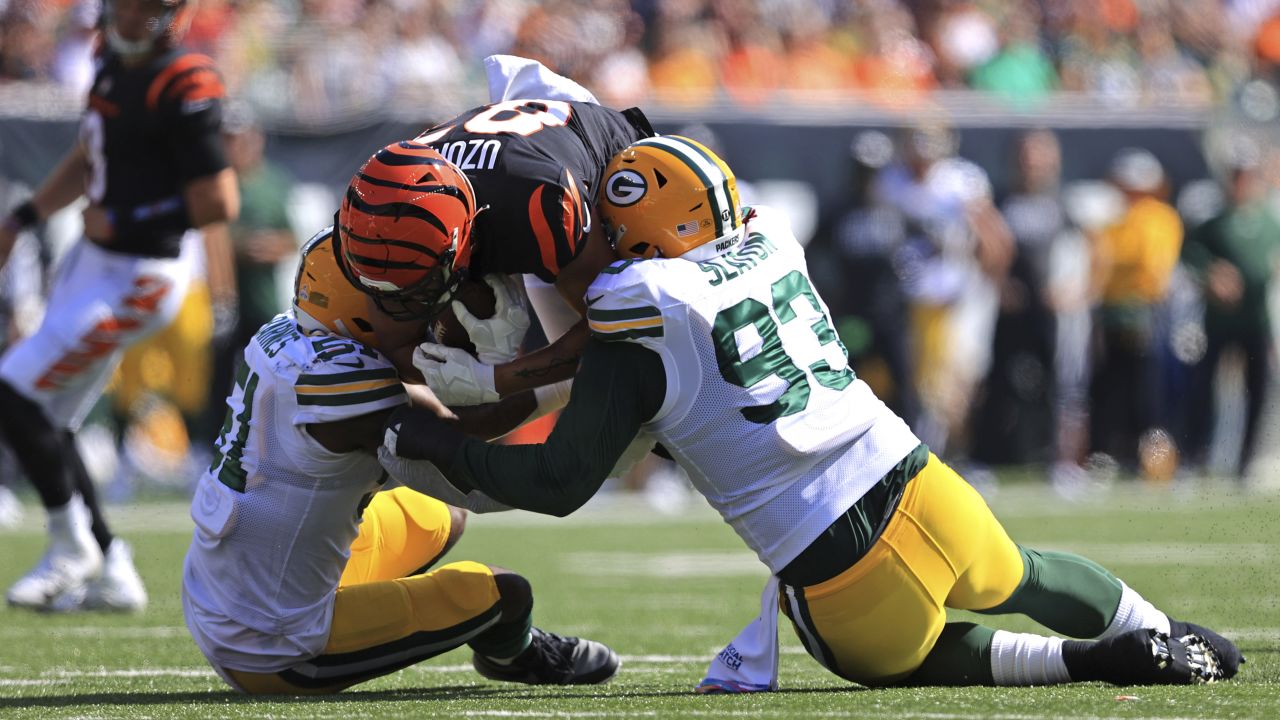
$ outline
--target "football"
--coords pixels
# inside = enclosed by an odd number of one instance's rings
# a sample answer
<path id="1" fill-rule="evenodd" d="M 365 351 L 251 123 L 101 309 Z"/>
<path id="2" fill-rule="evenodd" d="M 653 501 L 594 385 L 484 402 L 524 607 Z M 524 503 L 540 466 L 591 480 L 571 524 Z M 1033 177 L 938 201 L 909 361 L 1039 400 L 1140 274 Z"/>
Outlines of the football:
<path id="1" fill-rule="evenodd" d="M 472 354 L 476 355 L 476 348 L 469 338 L 467 333 L 450 306 L 446 306 L 431 323 L 431 331 L 437 343 L 451 347 L 463 349 Z M 482 281 L 476 280 L 463 280 L 454 296 L 477 318 L 486 319 L 493 317 L 496 309 L 496 297 L 491 287 Z"/>

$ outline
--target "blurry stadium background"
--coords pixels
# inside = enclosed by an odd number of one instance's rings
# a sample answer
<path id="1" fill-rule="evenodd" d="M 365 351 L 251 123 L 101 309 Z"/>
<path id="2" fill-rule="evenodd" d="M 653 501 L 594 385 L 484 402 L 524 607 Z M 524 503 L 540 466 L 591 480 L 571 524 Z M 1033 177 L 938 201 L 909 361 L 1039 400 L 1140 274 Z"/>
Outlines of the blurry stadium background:
<path id="1" fill-rule="evenodd" d="M 215 326 L 221 345 L 234 346 L 286 302 L 297 242 L 326 225 L 349 174 L 372 150 L 487 100 L 481 58 L 494 52 L 532 56 L 589 86 L 606 105 L 642 105 L 661 131 L 689 134 L 719 150 L 740 175 L 748 201 L 783 207 L 810 250 L 811 266 L 859 371 L 931 443 L 980 484 L 995 482 L 988 468 L 1014 465 L 1051 476 L 1065 493 L 1129 474 L 1161 481 L 1210 474 L 1264 479 L 1280 448 L 1269 421 L 1259 423 L 1257 465 L 1240 463 L 1248 396 L 1269 394 L 1205 310 L 1206 262 L 1192 251 L 1197 226 L 1240 205 L 1235 180 L 1243 171 L 1259 186 L 1247 202 L 1278 212 L 1276 135 L 1280 134 L 1280 3 L 1269 0 L 919 0 L 471 0 L 201 1 L 186 43 L 215 57 L 234 99 L 225 118 L 250 205 L 233 231 L 243 271 L 239 330 L 195 300 L 168 346 L 204 344 Z M 97 3 L 71 0 L 0 0 L 0 206 L 18 204 L 72 140 L 91 72 Z M 234 348 L 176 356 L 158 341 L 128 362 L 100 416 L 107 432 L 88 436 L 99 474 L 125 498 L 137 477 L 186 485 L 217 425 Z M 69 210 L 48 224 L 5 270 L 4 295 L 10 338 L 33 326 L 50 267 L 78 231 L 78 213 Z M 1116 271 L 1115 238 L 1127 233 L 1154 254 L 1185 260 Z M 1140 327 L 1112 332 L 1109 308 L 1130 291 L 1142 296 Z M 1267 289 L 1274 262 L 1269 253 L 1241 276 Z M 1173 205 L 1179 221 L 1154 227 L 1142 205 Z M 1139 363 L 1146 384 L 1125 375 L 1125 360 Z M 1270 296 L 1249 292 L 1242 304 L 1271 303 Z M 1115 350 L 1137 342 L 1137 356 Z"/>
<path id="2" fill-rule="evenodd" d="M 199 291 L 171 334 L 133 353 L 83 439 L 94 472 L 115 501 L 180 496 L 207 462 L 207 447 L 221 420 L 224 379 L 248 332 L 287 303 L 298 243 L 328 224 L 350 174 L 372 151 L 487 100 L 482 59 L 493 52 L 530 56 L 585 84 L 611 107 L 642 106 L 660 132 L 687 134 L 717 149 L 738 174 L 746 201 L 782 207 L 809 249 L 811 270 L 859 372 L 943 456 L 987 494 L 1010 484 L 1041 502 L 1116 492 L 1268 491 L 1280 467 L 1270 315 L 1280 222 L 1280 0 L 200 0 L 186 43 L 216 58 L 232 95 L 225 126 L 246 198 L 244 217 L 230 230 L 241 262 L 239 324 L 213 314 Z M 0 0 L 0 211 L 20 203 L 73 141 L 91 71 L 97 3 L 72 0 Z M 7 339 L 34 328 L 52 265 L 79 233 L 79 213 L 70 209 L 26 237 L 0 279 Z M 644 491 L 637 506 L 675 514 L 690 512 L 689 492 L 680 477 L 648 476 L 643 468 L 618 485 Z M 11 464 L 0 470 L 0 522 L 8 520 L 5 485 L 26 492 Z M 1210 249 L 1225 242 L 1239 251 L 1222 266 Z M 1162 532 L 1154 519 L 1134 542 Z"/>

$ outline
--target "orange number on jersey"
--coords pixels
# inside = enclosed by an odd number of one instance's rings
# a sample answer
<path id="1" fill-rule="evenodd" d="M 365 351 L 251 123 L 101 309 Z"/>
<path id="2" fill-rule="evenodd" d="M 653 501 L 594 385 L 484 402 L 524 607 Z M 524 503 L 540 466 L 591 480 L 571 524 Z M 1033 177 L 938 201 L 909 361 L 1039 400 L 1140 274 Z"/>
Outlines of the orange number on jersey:
<path id="1" fill-rule="evenodd" d="M 528 137 L 546 127 L 562 127 L 567 124 L 572 113 L 572 109 L 568 102 L 550 100 L 512 100 L 495 104 L 468 120 L 463 126 L 466 131 L 479 134 L 509 133 Z"/>

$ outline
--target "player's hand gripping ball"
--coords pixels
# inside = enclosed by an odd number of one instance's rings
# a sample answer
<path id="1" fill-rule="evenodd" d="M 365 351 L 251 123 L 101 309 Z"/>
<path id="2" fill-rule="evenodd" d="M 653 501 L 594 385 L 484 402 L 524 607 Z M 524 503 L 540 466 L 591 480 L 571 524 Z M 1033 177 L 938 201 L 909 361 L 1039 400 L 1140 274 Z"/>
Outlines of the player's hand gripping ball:
<path id="1" fill-rule="evenodd" d="M 476 356 L 476 347 L 450 305 L 446 306 L 431 323 L 431 331 L 438 344 L 461 349 Z M 482 319 L 492 318 L 496 308 L 496 297 L 492 288 L 483 281 L 468 279 L 460 284 L 454 296 L 456 300 L 462 303 L 473 316 Z"/>

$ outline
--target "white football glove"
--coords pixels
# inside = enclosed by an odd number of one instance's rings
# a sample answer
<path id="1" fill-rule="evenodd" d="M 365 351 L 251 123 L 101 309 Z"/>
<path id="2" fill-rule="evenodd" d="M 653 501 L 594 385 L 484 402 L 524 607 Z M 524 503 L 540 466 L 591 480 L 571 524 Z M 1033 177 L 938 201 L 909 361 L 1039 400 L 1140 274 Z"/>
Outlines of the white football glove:
<path id="1" fill-rule="evenodd" d="M 521 281 L 516 277 L 489 273 L 483 279 L 493 290 L 496 300 L 494 316 L 488 319 L 477 318 L 458 300 L 451 301 L 452 310 L 476 348 L 479 359 L 489 365 L 502 364 L 515 358 L 530 326 L 530 314 L 525 306 Z"/>
<path id="2" fill-rule="evenodd" d="M 476 359 L 464 350 L 433 343 L 423 343 L 414 350 L 412 360 L 414 367 L 421 372 L 427 385 L 440 401 L 449 406 L 475 405 L 496 402 L 500 399 L 495 383 L 493 366 Z"/>

